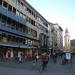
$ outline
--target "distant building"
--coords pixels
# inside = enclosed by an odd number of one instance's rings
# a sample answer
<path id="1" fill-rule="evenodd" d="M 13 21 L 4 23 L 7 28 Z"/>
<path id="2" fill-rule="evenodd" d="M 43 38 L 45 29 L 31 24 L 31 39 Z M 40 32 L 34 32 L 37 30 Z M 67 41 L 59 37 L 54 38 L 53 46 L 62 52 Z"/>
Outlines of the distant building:
<path id="1" fill-rule="evenodd" d="M 71 49 L 74 53 L 75 51 L 75 39 L 71 40 Z"/>
<path id="2" fill-rule="evenodd" d="M 71 46 L 75 46 L 75 39 L 74 39 L 72 40 L 71 41 Z"/>
<path id="3" fill-rule="evenodd" d="M 55 23 L 57 24 L 53 24 L 51 35 L 52 35 L 52 45 L 53 51 L 56 51 L 57 52 L 63 49 L 63 29 L 58 25 L 60 24 Z"/>
<path id="4" fill-rule="evenodd" d="M 48 30 L 48 34 L 49 38 L 48 36 L 48 42 L 49 50 L 51 53 L 52 54 L 53 45 L 53 41 L 52 37 L 53 35 L 52 31 L 53 27 L 53 23 L 50 23 L 49 21 Z"/>
<path id="5" fill-rule="evenodd" d="M 65 33 L 64 40 L 65 38 L 64 42 L 65 40 L 65 50 L 68 51 L 70 50 L 70 36 L 67 28 L 66 27 Z"/>

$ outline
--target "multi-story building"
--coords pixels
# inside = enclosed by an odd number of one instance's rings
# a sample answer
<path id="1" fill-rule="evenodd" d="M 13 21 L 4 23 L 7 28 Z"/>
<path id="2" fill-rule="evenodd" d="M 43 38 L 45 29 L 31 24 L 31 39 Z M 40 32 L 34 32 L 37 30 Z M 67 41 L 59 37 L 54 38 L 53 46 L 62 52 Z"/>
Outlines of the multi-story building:
<path id="1" fill-rule="evenodd" d="M 53 51 L 54 51 L 58 52 L 63 49 L 63 32 L 62 34 L 63 30 L 58 24 L 53 24 L 52 33 L 52 43 L 53 47 L 52 45 Z"/>
<path id="2" fill-rule="evenodd" d="M 47 47 L 48 33 L 48 23 L 46 19 L 42 16 L 28 3 L 24 0 L 0 0 L 0 55 L 6 58 L 11 58 L 16 56 L 20 57 L 21 53 L 24 56 L 32 57 L 32 55 L 36 52 L 38 52 L 38 48 Z"/>
<path id="3" fill-rule="evenodd" d="M 53 34 L 52 31 L 53 27 L 53 23 L 50 23 L 49 21 L 48 29 L 49 41 L 48 39 L 49 50 L 52 54 L 51 50 L 52 51 L 53 46 L 53 42 L 52 38 Z"/>

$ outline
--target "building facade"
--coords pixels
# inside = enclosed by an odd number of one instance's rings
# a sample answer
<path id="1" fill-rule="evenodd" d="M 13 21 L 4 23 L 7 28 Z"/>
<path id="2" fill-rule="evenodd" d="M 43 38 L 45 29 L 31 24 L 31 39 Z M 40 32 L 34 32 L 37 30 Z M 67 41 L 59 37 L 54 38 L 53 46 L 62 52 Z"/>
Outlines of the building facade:
<path id="1" fill-rule="evenodd" d="M 47 46 L 48 36 L 48 23 L 46 19 L 42 16 L 28 3 L 24 0 L 0 0 L 0 56 L 2 56 L 4 58 L 12 58 L 18 56 L 19 58 L 21 54 L 24 56 L 31 57 L 35 54 L 33 53 L 38 53 L 38 50 L 44 46 L 48 47 Z"/>
<path id="2" fill-rule="evenodd" d="M 75 52 L 75 39 L 73 39 L 69 42 L 71 42 L 71 51 L 74 52 Z"/>
<path id="3" fill-rule="evenodd" d="M 54 52 L 58 52 L 62 50 L 63 48 L 63 29 L 58 25 L 60 24 L 53 24 L 52 31 L 52 46 L 53 52 L 56 51 Z"/>
<path id="4" fill-rule="evenodd" d="M 53 23 L 50 23 L 49 21 L 48 30 L 49 39 L 48 40 L 49 50 L 51 53 L 52 55 L 53 43 L 53 37 L 52 39 L 53 35 L 53 30 L 52 32 L 53 27 Z"/>
<path id="5" fill-rule="evenodd" d="M 71 45 L 70 40 L 70 36 L 67 28 L 66 27 L 64 39 L 65 43 L 65 51 L 70 51 L 70 47 Z"/>

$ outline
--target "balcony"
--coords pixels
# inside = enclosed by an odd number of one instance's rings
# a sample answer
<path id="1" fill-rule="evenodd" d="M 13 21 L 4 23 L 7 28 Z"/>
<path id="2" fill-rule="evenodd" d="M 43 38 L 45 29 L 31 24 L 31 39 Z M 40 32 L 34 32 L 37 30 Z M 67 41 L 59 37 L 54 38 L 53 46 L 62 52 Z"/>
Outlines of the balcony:
<path id="1" fill-rule="evenodd" d="M 16 34 L 21 36 L 25 36 L 26 34 L 15 29 L 13 29 L 9 27 L 4 24 L 0 23 L 0 30 L 6 31 L 11 33 Z"/>
<path id="2" fill-rule="evenodd" d="M 1 30 L 11 33 L 15 34 L 20 36 L 27 37 L 37 40 L 38 40 L 37 37 L 34 37 L 25 33 L 15 29 L 11 29 L 13 28 L 7 26 L 4 24 L 0 23 L 0 30 Z"/>
<path id="3" fill-rule="evenodd" d="M 16 21 L 24 25 L 26 25 L 26 20 L 19 16 L 18 16 L 12 12 L 9 11 L 1 6 L 0 7 L 0 13 Z"/>

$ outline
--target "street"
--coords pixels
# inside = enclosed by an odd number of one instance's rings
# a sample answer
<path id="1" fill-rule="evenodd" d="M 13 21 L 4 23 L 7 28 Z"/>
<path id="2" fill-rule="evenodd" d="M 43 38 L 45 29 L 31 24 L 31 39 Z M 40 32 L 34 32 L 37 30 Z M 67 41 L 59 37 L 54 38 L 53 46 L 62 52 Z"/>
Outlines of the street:
<path id="1" fill-rule="evenodd" d="M 48 66 L 47 71 L 40 73 L 38 69 L 39 68 L 39 64 L 38 62 L 35 68 L 32 67 L 32 62 L 26 62 L 22 64 L 13 63 L 1 62 L 0 63 L 0 75 L 41 75 L 39 74 L 44 75 L 75 75 L 75 66 L 74 62 L 75 64 L 75 60 L 73 57 L 73 64 L 72 65 L 70 64 L 62 65 L 61 63 L 61 59 L 57 59 L 57 63 L 53 63 L 52 59 L 49 60 L 49 62 Z"/>

